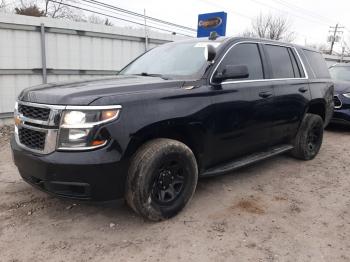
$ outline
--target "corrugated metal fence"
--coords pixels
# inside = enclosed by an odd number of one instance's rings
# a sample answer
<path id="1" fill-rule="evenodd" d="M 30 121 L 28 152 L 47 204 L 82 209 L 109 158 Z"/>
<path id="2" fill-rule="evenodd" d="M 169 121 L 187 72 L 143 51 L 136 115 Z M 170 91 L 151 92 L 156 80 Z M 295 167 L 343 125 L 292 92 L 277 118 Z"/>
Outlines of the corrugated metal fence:
<path id="1" fill-rule="evenodd" d="M 11 116 L 15 100 L 19 93 L 25 88 L 46 82 L 55 82 L 64 80 L 89 78 L 114 74 L 130 61 L 145 51 L 145 31 L 141 29 L 114 27 L 46 18 L 39 18 L 15 15 L 0 14 L 0 118 Z M 148 31 L 148 48 L 171 41 L 178 40 L 179 36 Z"/>

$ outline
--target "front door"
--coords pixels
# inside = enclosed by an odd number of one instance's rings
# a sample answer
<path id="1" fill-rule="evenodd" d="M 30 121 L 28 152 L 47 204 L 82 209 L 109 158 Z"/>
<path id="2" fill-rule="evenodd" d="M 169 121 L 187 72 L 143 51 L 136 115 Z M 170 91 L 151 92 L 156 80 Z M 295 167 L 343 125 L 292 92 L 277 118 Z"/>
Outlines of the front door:
<path id="1" fill-rule="evenodd" d="M 244 79 L 226 80 L 219 87 L 213 86 L 212 101 L 215 107 L 216 113 L 214 136 L 215 138 L 212 155 L 212 163 L 217 164 L 228 161 L 234 158 L 246 155 L 268 147 L 271 134 L 274 95 L 272 85 L 264 80 L 264 75 L 263 64 L 261 56 L 261 51 L 258 44 L 252 43 L 240 43 L 231 48 L 217 68 L 219 72 L 227 65 L 247 65 L 250 77 Z"/>

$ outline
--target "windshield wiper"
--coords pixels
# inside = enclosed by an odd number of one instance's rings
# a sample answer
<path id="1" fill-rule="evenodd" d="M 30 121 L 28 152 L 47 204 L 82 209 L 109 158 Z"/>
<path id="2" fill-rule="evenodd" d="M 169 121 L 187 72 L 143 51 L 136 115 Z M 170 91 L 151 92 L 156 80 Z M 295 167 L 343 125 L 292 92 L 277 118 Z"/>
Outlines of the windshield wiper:
<path id="1" fill-rule="evenodd" d="M 143 72 L 139 74 L 133 74 L 136 75 L 151 77 L 159 77 L 165 80 L 169 80 L 169 77 L 167 77 L 161 74 L 157 74 L 153 73 L 155 74 L 151 73 Z"/>

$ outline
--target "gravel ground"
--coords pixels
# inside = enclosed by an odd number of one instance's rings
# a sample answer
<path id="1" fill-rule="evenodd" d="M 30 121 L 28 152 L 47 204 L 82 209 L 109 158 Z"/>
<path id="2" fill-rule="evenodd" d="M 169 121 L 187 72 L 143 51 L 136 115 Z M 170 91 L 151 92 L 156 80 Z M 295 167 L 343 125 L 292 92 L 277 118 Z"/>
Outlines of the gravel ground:
<path id="1" fill-rule="evenodd" d="M 326 132 L 323 146 L 319 155 L 313 161 L 305 162 L 296 160 L 285 155 L 279 156 L 225 176 L 200 180 L 195 196 L 189 206 L 175 218 L 161 223 L 148 222 L 133 214 L 122 200 L 108 203 L 82 203 L 56 199 L 36 190 L 21 180 L 15 167 L 12 163 L 8 140 L 9 129 L 0 129 L 0 261 L 194 261 L 350 261 L 350 159 L 349 142 L 350 128 L 333 127 Z"/>

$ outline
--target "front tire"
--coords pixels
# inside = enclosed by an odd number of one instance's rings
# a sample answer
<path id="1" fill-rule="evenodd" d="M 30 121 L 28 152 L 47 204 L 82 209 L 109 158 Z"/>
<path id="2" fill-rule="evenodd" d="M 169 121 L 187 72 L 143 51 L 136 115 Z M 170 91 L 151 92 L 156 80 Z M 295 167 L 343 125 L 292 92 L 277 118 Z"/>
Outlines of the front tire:
<path id="1" fill-rule="evenodd" d="M 154 221 L 158 221 L 170 218 L 174 216 L 183 209 L 193 196 L 197 184 L 198 176 L 198 170 L 196 160 L 191 150 L 184 144 L 176 140 L 160 138 L 152 140 L 143 145 L 135 154 L 132 159 L 129 169 L 126 188 L 126 200 L 128 204 L 135 212 L 148 219 Z"/>
<path id="2" fill-rule="evenodd" d="M 302 122 L 298 132 L 293 142 L 294 149 L 291 152 L 292 156 L 298 159 L 305 160 L 310 160 L 314 158 L 318 153 L 321 147 L 323 139 L 324 124 L 322 119 L 319 115 L 311 114 L 307 113 L 304 118 Z"/>

